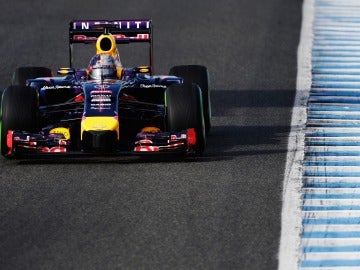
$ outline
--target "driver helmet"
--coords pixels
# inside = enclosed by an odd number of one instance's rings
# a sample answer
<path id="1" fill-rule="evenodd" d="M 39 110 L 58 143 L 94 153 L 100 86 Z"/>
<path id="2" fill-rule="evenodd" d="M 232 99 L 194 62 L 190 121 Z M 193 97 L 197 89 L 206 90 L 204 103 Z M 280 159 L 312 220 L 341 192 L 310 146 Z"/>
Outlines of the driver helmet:
<path id="1" fill-rule="evenodd" d="M 95 54 L 97 55 L 93 56 L 90 62 L 88 69 L 90 79 L 96 80 L 105 79 L 116 79 L 117 77 L 117 72 L 115 60 L 111 55 L 107 54 Z"/>

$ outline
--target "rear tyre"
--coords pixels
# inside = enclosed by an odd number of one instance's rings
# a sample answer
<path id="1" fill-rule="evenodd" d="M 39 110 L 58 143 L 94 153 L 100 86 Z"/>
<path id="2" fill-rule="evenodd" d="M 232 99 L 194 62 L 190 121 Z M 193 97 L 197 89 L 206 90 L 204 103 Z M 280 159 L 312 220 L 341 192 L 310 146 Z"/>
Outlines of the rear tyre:
<path id="1" fill-rule="evenodd" d="M 171 68 L 169 74 L 175 76 L 182 77 L 185 83 L 196 83 L 201 88 L 203 105 L 206 134 L 209 134 L 211 127 L 211 106 L 210 87 L 210 83 L 209 74 L 207 68 L 203 66 L 197 65 L 183 65 L 179 66 L 175 66 Z"/>
<path id="2" fill-rule="evenodd" d="M 195 155 L 201 156 L 204 151 L 206 143 L 205 128 L 204 117 L 202 105 L 202 96 L 200 87 L 197 84 L 186 83 L 181 85 L 173 85 L 167 88 L 165 93 L 166 117 L 167 131 L 181 131 L 190 128 L 194 128 L 196 132 L 196 136 Z"/>
<path id="3" fill-rule="evenodd" d="M 8 130 L 13 130 L 33 132 L 38 132 L 39 130 L 38 96 L 37 91 L 33 88 L 25 86 L 10 86 L 4 90 L 2 98 L 1 107 L 1 154 L 6 157 L 8 150 L 6 142 L 6 136 Z"/>
<path id="4" fill-rule="evenodd" d="M 26 80 L 31 79 L 33 79 L 41 77 L 52 77 L 52 72 L 49 68 L 43 67 L 19 67 L 14 71 L 12 79 L 12 85 L 26 85 Z"/>

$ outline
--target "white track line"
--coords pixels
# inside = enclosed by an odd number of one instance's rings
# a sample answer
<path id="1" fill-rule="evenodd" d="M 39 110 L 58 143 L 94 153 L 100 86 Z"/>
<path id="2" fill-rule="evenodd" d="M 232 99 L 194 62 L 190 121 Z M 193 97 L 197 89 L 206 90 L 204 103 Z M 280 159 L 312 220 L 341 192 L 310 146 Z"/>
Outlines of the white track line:
<path id="1" fill-rule="evenodd" d="M 279 270 L 287 270 L 298 269 L 300 257 L 300 248 L 301 242 L 299 237 L 301 229 L 301 186 L 302 164 L 304 149 L 304 131 L 306 119 L 306 107 L 311 85 L 311 56 L 312 34 L 312 28 L 314 16 L 314 0 L 304 0 L 303 7 L 303 15 L 300 42 L 298 49 L 298 61 L 297 90 L 294 107 L 292 114 L 291 131 L 289 136 L 288 147 L 287 161 L 283 186 L 283 199 L 279 256 Z"/>

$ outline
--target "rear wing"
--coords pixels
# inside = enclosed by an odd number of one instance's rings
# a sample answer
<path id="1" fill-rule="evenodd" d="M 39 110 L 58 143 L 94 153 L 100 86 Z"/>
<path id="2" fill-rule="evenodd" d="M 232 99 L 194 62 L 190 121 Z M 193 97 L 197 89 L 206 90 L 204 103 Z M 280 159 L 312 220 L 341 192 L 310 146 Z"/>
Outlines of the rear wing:
<path id="1" fill-rule="evenodd" d="M 113 21 L 105 20 L 75 20 L 70 22 L 69 29 L 69 43 L 70 65 L 71 68 L 73 65 L 73 44 L 80 43 L 96 43 L 98 37 L 102 34 L 107 33 L 111 33 L 114 37 L 117 44 L 125 44 L 137 42 L 144 42 L 149 44 L 149 64 L 153 69 L 153 64 L 152 25 L 151 20 L 111 20 Z"/>

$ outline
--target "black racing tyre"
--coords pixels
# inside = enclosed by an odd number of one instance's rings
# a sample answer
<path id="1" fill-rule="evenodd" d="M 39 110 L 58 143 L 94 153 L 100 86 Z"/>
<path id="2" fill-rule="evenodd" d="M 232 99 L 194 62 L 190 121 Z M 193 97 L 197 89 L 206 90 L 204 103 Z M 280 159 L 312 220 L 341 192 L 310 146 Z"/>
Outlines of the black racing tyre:
<path id="1" fill-rule="evenodd" d="M 33 79 L 41 77 L 52 77 L 52 72 L 49 68 L 43 67 L 18 67 L 14 72 L 12 78 L 12 85 L 26 85 L 26 80 L 31 79 Z"/>
<path id="2" fill-rule="evenodd" d="M 211 103 L 210 84 L 210 80 L 208 71 L 206 67 L 198 65 L 183 65 L 179 66 L 175 66 L 171 68 L 169 74 L 183 78 L 185 82 L 189 82 L 198 84 L 202 91 L 202 95 L 204 115 L 206 134 L 209 134 L 211 127 Z"/>
<path id="3" fill-rule="evenodd" d="M 173 85 L 167 88 L 165 92 L 166 120 L 166 126 L 168 131 L 181 131 L 190 128 L 194 128 L 196 132 L 196 137 L 195 154 L 199 156 L 204 152 L 206 143 L 205 125 L 202 104 L 202 96 L 200 87 L 196 84 L 186 83 L 181 85 Z"/>
<path id="4" fill-rule="evenodd" d="M 10 86 L 4 90 L 2 97 L 1 108 L 1 154 L 5 157 L 7 152 L 6 135 L 8 130 L 13 130 L 33 132 L 38 132 L 39 130 L 38 96 L 36 89 L 30 87 L 24 86 Z"/>

